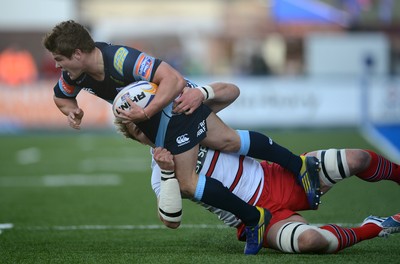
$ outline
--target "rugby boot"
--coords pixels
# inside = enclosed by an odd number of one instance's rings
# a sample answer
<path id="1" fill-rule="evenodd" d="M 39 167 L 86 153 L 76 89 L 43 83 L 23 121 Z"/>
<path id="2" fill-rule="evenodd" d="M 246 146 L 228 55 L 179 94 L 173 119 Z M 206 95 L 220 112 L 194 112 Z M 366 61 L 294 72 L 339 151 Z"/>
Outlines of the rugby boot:
<path id="1" fill-rule="evenodd" d="M 361 226 L 366 225 L 364 224 L 372 223 L 382 227 L 382 231 L 378 234 L 379 237 L 383 237 L 387 238 L 390 234 L 399 233 L 400 231 L 400 213 L 397 214 L 389 217 L 368 216 L 366 219 L 365 218 Z"/>
<path id="2" fill-rule="evenodd" d="M 272 216 L 270 212 L 266 209 L 256 206 L 257 209 L 260 213 L 260 217 L 259 221 L 257 225 L 252 227 L 246 226 L 244 231 L 246 236 L 246 244 L 244 250 L 244 254 L 249 255 L 254 255 L 258 253 L 261 249 L 263 245 L 264 237 L 266 230 L 266 228 L 268 225 Z"/>
<path id="3" fill-rule="evenodd" d="M 303 162 L 300 172 L 297 179 L 299 183 L 303 188 L 306 194 L 310 208 L 311 209 L 317 209 L 320 203 L 321 194 L 320 187 L 319 175 L 318 173 L 320 169 L 320 161 L 315 157 L 308 156 L 308 157 L 304 156 L 300 156 Z"/>

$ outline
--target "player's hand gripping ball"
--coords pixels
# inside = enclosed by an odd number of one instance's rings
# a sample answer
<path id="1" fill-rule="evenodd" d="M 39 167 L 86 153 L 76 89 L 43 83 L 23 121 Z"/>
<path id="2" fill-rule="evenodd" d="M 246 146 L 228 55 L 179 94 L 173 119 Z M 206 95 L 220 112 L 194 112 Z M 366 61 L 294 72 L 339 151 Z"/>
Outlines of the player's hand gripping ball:
<path id="1" fill-rule="evenodd" d="M 128 97 L 139 106 L 144 109 L 151 101 L 154 97 L 156 93 L 158 86 L 153 83 L 145 81 L 139 81 L 130 84 L 123 88 L 117 95 L 114 100 L 112 109 L 114 114 L 118 114 L 118 109 L 128 109 L 131 107 L 127 101 Z"/>

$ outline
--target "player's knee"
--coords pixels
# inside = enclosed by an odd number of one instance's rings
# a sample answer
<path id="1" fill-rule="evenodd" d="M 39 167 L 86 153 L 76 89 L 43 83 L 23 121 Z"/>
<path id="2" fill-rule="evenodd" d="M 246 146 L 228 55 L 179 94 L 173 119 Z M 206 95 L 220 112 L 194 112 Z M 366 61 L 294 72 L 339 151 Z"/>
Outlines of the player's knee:
<path id="1" fill-rule="evenodd" d="M 219 150 L 223 152 L 230 152 L 230 153 L 239 151 L 240 147 L 240 139 L 235 137 L 231 137 L 225 136 L 220 142 L 220 148 Z"/>
<path id="2" fill-rule="evenodd" d="M 353 149 L 355 150 L 347 150 L 347 160 L 348 164 L 351 174 L 356 174 L 364 170 L 369 166 L 371 159 L 371 157 L 369 153 L 363 150 L 357 149 Z"/>
<path id="3" fill-rule="evenodd" d="M 175 174 L 175 175 L 179 183 L 179 187 L 181 194 L 183 198 L 193 198 L 196 189 L 198 176 L 197 175 L 194 171 L 190 173 L 185 172 L 187 171 L 182 172 L 176 169 Z"/>
<path id="4" fill-rule="evenodd" d="M 324 236 L 317 227 L 313 226 L 300 222 L 289 222 L 285 224 L 278 230 L 276 238 L 277 248 L 283 252 L 290 253 L 325 252 L 327 247 L 329 247 L 329 243 Z"/>
<path id="5" fill-rule="evenodd" d="M 179 186 L 182 197 L 186 198 L 188 197 L 192 198 L 194 193 L 193 190 L 193 186 L 192 186 L 185 181 L 179 181 Z"/>
<path id="6" fill-rule="evenodd" d="M 321 252 L 325 252 L 327 247 L 330 246 L 328 242 L 322 235 L 318 230 L 312 229 L 308 229 L 299 235 L 298 240 L 298 244 L 299 250 L 301 253 L 314 252 L 316 253 Z"/>
<path id="7" fill-rule="evenodd" d="M 241 141 L 240 138 L 234 130 L 230 129 L 227 130 L 219 131 L 218 135 L 212 136 L 207 136 L 207 138 L 202 141 L 203 142 L 201 143 L 210 148 L 218 150 L 222 152 L 236 153 L 240 149 L 241 145 Z"/>

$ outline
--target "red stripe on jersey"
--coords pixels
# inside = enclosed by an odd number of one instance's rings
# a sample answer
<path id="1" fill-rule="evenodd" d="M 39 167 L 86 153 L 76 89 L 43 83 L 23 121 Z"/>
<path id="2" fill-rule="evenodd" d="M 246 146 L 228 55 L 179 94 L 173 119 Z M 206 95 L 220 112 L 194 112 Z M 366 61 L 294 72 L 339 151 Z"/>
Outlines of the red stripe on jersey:
<path id="1" fill-rule="evenodd" d="M 214 151 L 214 156 L 213 154 L 212 160 L 206 174 L 207 177 L 210 177 L 212 174 L 214 170 L 219 157 L 220 153 L 219 151 Z"/>
<path id="2" fill-rule="evenodd" d="M 257 188 L 257 189 L 251 198 L 248 202 L 248 204 L 253 205 L 255 205 L 256 199 L 257 198 L 259 193 L 261 190 L 261 184 L 263 181 L 261 180 Z"/>
<path id="3" fill-rule="evenodd" d="M 236 187 L 239 182 L 241 177 L 243 173 L 243 164 L 244 156 L 240 156 L 239 159 L 239 166 L 234 180 L 229 189 L 232 192 Z"/>

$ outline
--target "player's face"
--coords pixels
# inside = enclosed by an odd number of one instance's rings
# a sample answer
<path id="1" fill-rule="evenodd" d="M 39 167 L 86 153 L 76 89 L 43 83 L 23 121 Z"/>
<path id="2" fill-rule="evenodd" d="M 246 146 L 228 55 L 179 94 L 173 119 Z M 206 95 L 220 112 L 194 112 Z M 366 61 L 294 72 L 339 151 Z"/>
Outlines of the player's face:
<path id="1" fill-rule="evenodd" d="M 71 57 L 72 58 L 66 58 L 68 57 L 62 55 L 53 53 L 53 60 L 54 58 L 56 64 L 56 68 L 60 68 L 64 71 L 66 71 L 72 81 L 73 80 L 77 79 L 83 72 L 82 65 L 80 61 L 80 57 L 78 56 L 74 53 Z"/>

